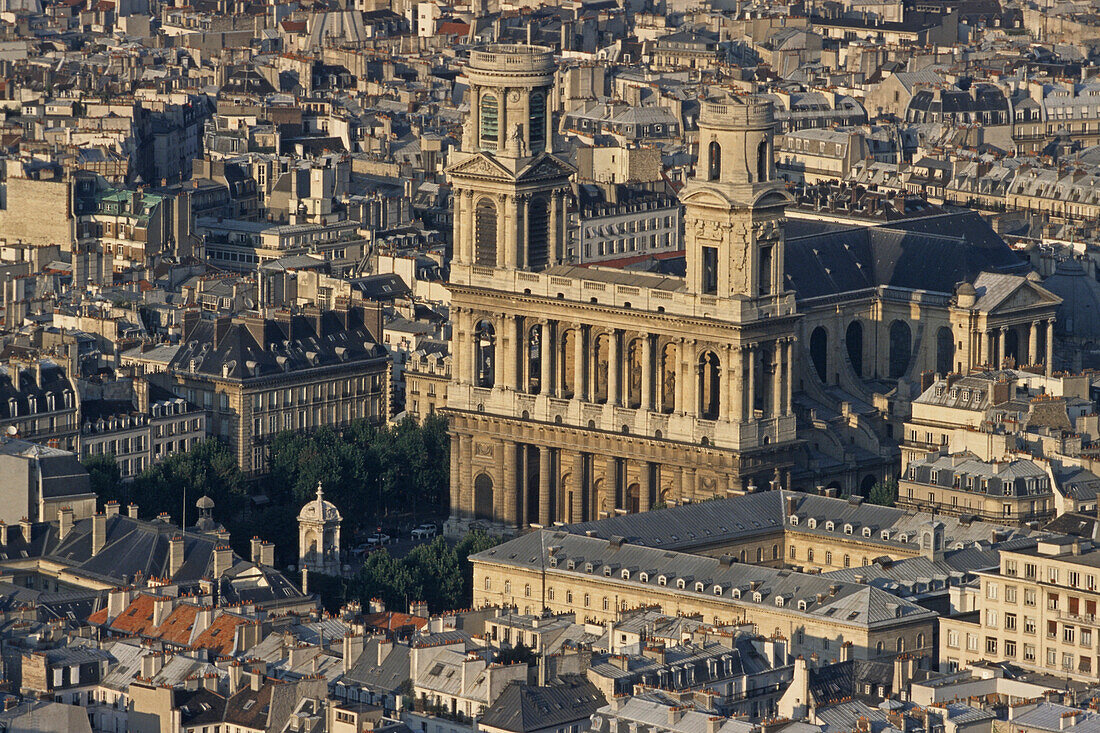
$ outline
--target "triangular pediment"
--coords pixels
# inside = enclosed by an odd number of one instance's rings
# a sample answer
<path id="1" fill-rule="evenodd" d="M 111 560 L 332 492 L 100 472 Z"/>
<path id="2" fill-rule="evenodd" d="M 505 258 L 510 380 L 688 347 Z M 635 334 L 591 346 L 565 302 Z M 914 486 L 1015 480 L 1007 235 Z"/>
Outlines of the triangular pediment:
<path id="1" fill-rule="evenodd" d="M 1035 307 L 1056 306 L 1061 303 L 1061 299 L 1041 286 L 1029 280 L 1021 278 L 1020 283 L 1013 289 L 1005 294 L 994 302 L 985 304 L 989 313 L 1004 313 L 1030 309 Z"/>
<path id="2" fill-rule="evenodd" d="M 575 172 L 574 168 L 551 154 L 543 153 L 535 159 L 518 174 L 517 181 L 528 182 L 567 178 Z"/>
<path id="3" fill-rule="evenodd" d="M 686 187 L 681 192 L 679 197 L 681 202 L 685 204 L 690 203 L 703 206 L 728 208 L 736 203 L 717 189 L 712 187 Z"/>
<path id="4" fill-rule="evenodd" d="M 489 155 L 483 152 L 479 152 L 447 169 L 448 175 L 457 176 L 465 176 L 509 181 L 514 180 L 513 174 L 504 166 L 495 160 Z"/>

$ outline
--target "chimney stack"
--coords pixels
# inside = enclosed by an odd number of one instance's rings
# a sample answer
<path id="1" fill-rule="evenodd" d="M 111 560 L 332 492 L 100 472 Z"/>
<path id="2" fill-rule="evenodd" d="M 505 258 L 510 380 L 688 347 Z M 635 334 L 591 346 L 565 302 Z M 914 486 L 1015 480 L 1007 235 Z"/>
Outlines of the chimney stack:
<path id="1" fill-rule="evenodd" d="M 118 516 L 120 510 L 120 506 L 118 502 L 113 500 L 105 503 L 105 513 L 107 518 Z"/>
<path id="2" fill-rule="evenodd" d="M 66 506 L 61 508 L 58 513 L 59 533 L 59 539 L 64 540 L 72 529 L 74 520 L 74 513 L 71 507 Z"/>
<path id="3" fill-rule="evenodd" d="M 169 539 L 169 577 L 174 578 L 181 569 L 184 562 L 184 539 L 182 535 L 176 535 Z"/>
<path id="4" fill-rule="evenodd" d="M 213 567 L 213 573 L 215 581 L 219 579 L 230 569 L 232 562 L 232 549 L 227 545 L 221 544 L 216 546 L 214 550 Z"/>
<path id="5" fill-rule="evenodd" d="M 260 560 L 258 564 L 271 567 L 275 566 L 275 558 L 274 554 L 275 550 L 275 545 L 267 540 L 261 543 L 260 554 Z"/>
<path id="6" fill-rule="evenodd" d="M 128 516 L 132 519 L 138 519 L 138 505 L 134 503 L 130 503 L 127 508 Z"/>
<path id="7" fill-rule="evenodd" d="M 262 554 L 262 541 L 258 536 L 254 536 L 250 542 L 250 553 L 252 562 L 258 564 L 262 564 L 261 560 Z"/>
<path id="8" fill-rule="evenodd" d="M 101 513 L 96 513 L 92 518 L 93 523 L 92 528 L 92 556 L 96 555 L 101 551 L 104 546 L 106 538 L 106 516 Z"/>

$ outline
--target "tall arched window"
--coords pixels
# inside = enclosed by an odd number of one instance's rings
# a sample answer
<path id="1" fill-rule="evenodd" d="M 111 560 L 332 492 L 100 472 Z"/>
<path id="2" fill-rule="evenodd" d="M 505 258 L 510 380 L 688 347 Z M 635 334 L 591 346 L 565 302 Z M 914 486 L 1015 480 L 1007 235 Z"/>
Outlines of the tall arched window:
<path id="1" fill-rule="evenodd" d="M 954 358 L 954 341 L 952 333 L 950 329 L 946 327 L 942 327 L 937 331 L 936 344 L 936 370 L 939 374 L 944 375 L 951 372 Z"/>
<path id="2" fill-rule="evenodd" d="M 708 174 L 707 179 L 711 181 L 716 181 L 720 179 L 721 175 L 721 157 L 722 153 L 720 144 L 716 141 L 712 141 L 708 147 Z"/>
<path id="3" fill-rule="evenodd" d="M 764 182 L 770 179 L 770 160 L 771 152 L 769 142 L 767 137 L 758 144 L 757 159 L 757 178 L 759 182 Z"/>
<path id="4" fill-rule="evenodd" d="M 497 234 L 498 230 L 497 217 L 497 209 L 495 204 L 490 198 L 482 198 L 478 203 L 475 209 L 475 260 L 476 264 L 489 267 L 495 266 L 497 262 Z"/>
<path id="5" fill-rule="evenodd" d="M 847 328 L 845 337 L 848 354 L 854 372 L 861 377 L 863 376 L 863 330 L 860 321 L 852 321 Z"/>
<path id="6" fill-rule="evenodd" d="M 533 91 L 529 98 L 529 119 L 530 153 L 535 154 L 541 152 L 545 149 L 546 127 L 546 94 L 542 91 Z"/>
<path id="7" fill-rule="evenodd" d="M 810 338 L 810 349 L 811 359 L 816 372 L 822 383 L 828 383 L 828 335 L 825 329 L 819 326 L 812 331 Z"/>
<path id="8" fill-rule="evenodd" d="M 486 94 L 481 97 L 479 109 L 480 121 L 480 133 L 482 146 L 496 147 L 499 140 L 499 111 L 497 98 L 491 94 Z"/>
<path id="9" fill-rule="evenodd" d="M 483 320 L 477 324 L 474 335 L 475 343 L 475 375 L 477 386 L 490 389 L 494 386 L 495 352 L 495 329 L 491 323 Z"/>
<path id="10" fill-rule="evenodd" d="M 910 362 L 912 345 L 911 338 L 911 330 L 907 323 L 896 319 L 891 325 L 889 331 L 889 377 L 893 379 L 901 378 L 907 370 Z"/>
<path id="11" fill-rule="evenodd" d="M 718 356 L 709 350 L 700 355 L 698 367 L 699 382 L 698 387 L 700 418 L 707 420 L 716 420 L 719 416 L 720 366 Z"/>
<path id="12" fill-rule="evenodd" d="M 493 520 L 493 482 L 491 477 L 484 473 L 480 473 L 475 480 L 474 489 L 474 514 L 476 519 Z"/>

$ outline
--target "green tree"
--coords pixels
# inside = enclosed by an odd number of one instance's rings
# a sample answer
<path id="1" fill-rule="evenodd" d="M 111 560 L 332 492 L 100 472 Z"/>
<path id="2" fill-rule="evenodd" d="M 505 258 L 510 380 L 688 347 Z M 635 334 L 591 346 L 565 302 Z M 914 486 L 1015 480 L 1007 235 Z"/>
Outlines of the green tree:
<path id="1" fill-rule="evenodd" d="M 91 491 L 95 493 L 100 504 L 114 500 L 125 506 L 131 501 L 130 492 L 126 491 L 121 481 L 120 472 L 115 458 L 112 454 L 92 455 L 82 463 L 89 473 Z"/>
<path id="2" fill-rule="evenodd" d="M 896 479 L 888 479 L 884 481 L 876 483 L 869 491 L 867 499 L 868 503 L 891 507 L 894 507 L 898 494 L 898 484 Z"/>
<path id="3" fill-rule="evenodd" d="M 409 596 L 413 586 L 413 579 L 403 561 L 392 557 L 387 550 L 383 549 L 369 555 L 356 575 L 349 584 L 349 596 L 357 596 L 365 608 L 372 598 L 379 598 L 392 610 L 407 610 L 409 601 L 417 599 Z"/>
<path id="4" fill-rule="evenodd" d="M 409 599 L 426 601 L 430 610 L 438 611 L 468 606 L 462 602 L 464 586 L 463 579 L 464 566 L 468 564 L 464 559 L 460 562 L 459 557 L 442 537 L 436 537 L 432 542 L 416 546 L 405 559 L 406 567 L 413 581 L 410 589 L 418 597 Z"/>

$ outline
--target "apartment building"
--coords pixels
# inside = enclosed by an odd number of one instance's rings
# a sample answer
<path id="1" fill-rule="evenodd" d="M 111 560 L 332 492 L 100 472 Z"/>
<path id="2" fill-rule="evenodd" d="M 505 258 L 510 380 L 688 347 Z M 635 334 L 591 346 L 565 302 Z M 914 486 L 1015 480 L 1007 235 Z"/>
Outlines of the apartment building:
<path id="1" fill-rule="evenodd" d="M 390 361 L 381 341 L 381 310 L 376 303 L 351 304 L 340 298 L 331 312 L 307 307 L 300 316 L 278 311 L 272 319 L 254 315 L 218 317 L 214 320 L 200 320 L 198 312 L 185 313 L 181 347 L 170 363 L 163 385 L 177 395 L 208 412 L 209 432 L 230 444 L 243 471 L 262 474 L 267 465 L 267 444 L 281 430 L 313 430 L 324 426 L 338 428 L 364 418 L 383 425 L 389 417 Z"/>
<path id="2" fill-rule="evenodd" d="M 1031 670 L 1093 682 L 1100 667 L 1100 621 L 1097 615 L 1097 605 L 1100 600 L 1100 549 L 1087 540 L 1059 535 L 1040 540 L 1034 548 L 1001 551 L 999 568 L 988 572 L 979 572 L 980 585 L 974 593 L 974 611 L 940 619 L 939 656 L 941 666 L 952 669 L 983 661 L 1010 662 Z"/>
<path id="3" fill-rule="evenodd" d="M 910 462 L 899 482 L 898 507 L 915 510 L 932 511 L 952 516 L 973 516 L 983 520 L 1019 525 L 1048 521 L 1055 516 L 1054 492 L 1046 468 L 1027 456 L 985 462 L 969 450 L 950 454 L 945 449 Z"/>
<path id="4" fill-rule="evenodd" d="M 640 257 L 682 251 L 682 215 L 678 198 L 661 192 L 612 184 L 607 186 L 581 185 L 577 191 L 577 206 L 571 211 L 567 258 L 571 263 L 584 264 L 630 257 Z"/>

